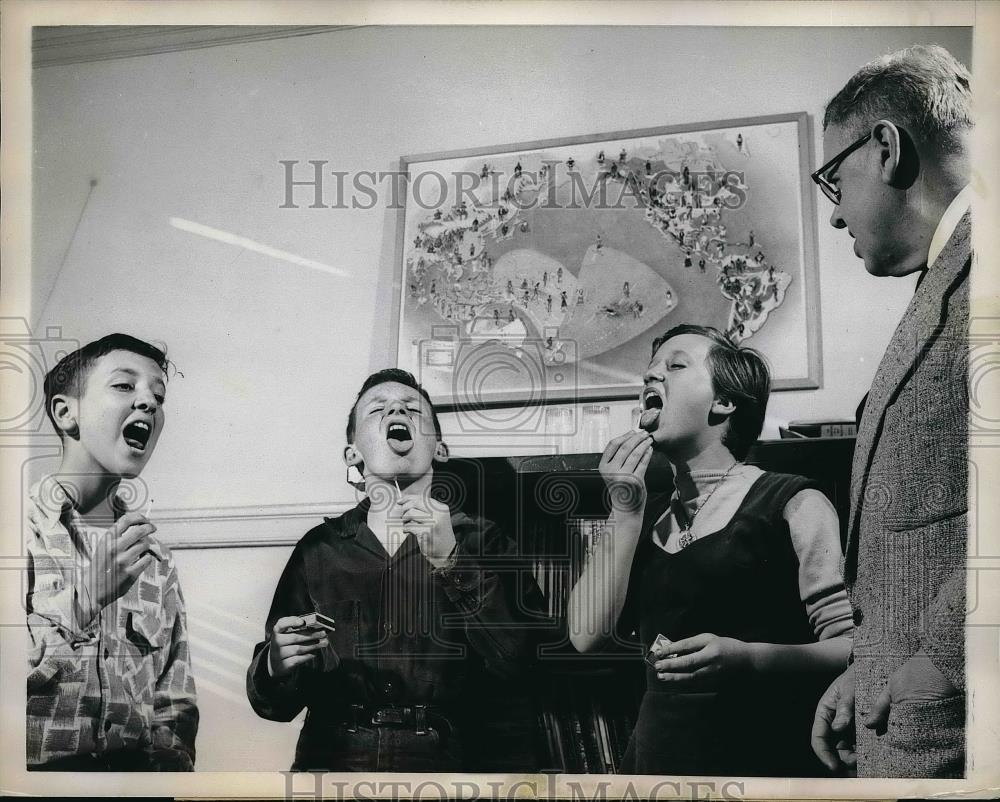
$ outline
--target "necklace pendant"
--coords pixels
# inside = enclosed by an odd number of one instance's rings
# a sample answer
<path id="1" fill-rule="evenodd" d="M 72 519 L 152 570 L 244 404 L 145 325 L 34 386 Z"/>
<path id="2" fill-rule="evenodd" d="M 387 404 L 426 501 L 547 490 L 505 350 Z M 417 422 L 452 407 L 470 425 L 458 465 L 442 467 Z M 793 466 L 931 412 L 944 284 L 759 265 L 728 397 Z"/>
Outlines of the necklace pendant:
<path id="1" fill-rule="evenodd" d="M 681 550 L 686 548 L 694 541 L 694 537 L 689 526 L 686 526 L 681 530 L 678 543 Z"/>

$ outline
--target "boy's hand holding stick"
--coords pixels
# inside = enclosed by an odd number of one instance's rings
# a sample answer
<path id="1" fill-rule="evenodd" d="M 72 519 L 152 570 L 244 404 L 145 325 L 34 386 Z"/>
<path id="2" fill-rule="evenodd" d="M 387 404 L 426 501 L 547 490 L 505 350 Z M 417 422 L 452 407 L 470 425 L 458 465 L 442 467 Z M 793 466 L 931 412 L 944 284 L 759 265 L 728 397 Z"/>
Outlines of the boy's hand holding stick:
<path id="1" fill-rule="evenodd" d="M 436 567 L 446 566 L 456 545 L 456 540 L 451 522 L 451 513 L 448 506 L 427 496 L 416 497 L 400 495 L 390 515 L 391 519 L 402 522 L 402 529 L 405 534 L 413 534 L 416 538 L 421 551 L 430 563 Z"/>
<path id="2" fill-rule="evenodd" d="M 84 624 L 88 623 L 105 607 L 126 593 L 156 557 L 150 552 L 155 543 L 150 537 L 157 529 L 142 513 L 128 512 L 120 517 L 114 524 L 99 537 L 88 569 L 82 573 L 81 616 Z"/>

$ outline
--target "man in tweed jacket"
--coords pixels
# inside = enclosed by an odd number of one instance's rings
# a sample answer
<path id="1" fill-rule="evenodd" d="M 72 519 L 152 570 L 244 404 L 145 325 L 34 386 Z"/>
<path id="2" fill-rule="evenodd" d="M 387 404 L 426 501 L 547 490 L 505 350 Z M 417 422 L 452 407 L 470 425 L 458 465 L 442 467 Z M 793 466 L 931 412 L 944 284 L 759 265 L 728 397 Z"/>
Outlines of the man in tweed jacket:
<path id="1" fill-rule="evenodd" d="M 868 272 L 879 277 L 920 273 L 915 294 L 895 331 L 873 381 L 860 423 L 852 471 L 851 508 L 844 572 L 856 624 L 851 666 L 829 688 L 818 706 L 813 735 L 814 749 L 832 771 L 849 769 L 855 758 L 858 777 L 962 777 L 965 763 L 965 677 L 964 636 L 967 521 L 967 341 L 971 255 L 968 140 L 972 128 L 968 71 L 941 47 L 916 46 L 876 60 L 862 68 L 828 104 L 824 121 L 825 164 L 813 177 L 835 205 L 830 224 L 848 230 Z"/>

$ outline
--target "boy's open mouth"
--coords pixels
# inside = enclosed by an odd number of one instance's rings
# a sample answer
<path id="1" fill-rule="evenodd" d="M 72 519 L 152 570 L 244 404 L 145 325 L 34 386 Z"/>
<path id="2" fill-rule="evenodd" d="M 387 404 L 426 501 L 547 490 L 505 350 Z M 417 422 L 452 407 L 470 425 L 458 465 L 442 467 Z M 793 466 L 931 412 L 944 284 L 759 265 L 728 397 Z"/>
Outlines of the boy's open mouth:
<path id="1" fill-rule="evenodd" d="M 152 433 L 152 428 L 151 424 L 145 421 L 134 421 L 127 424 L 123 429 L 123 437 L 126 443 L 132 448 L 140 451 L 144 451 L 148 443 Z"/>
<path id="2" fill-rule="evenodd" d="M 663 407 L 663 398 L 654 388 L 647 388 L 643 393 L 642 400 L 643 410 L 641 414 L 639 424 L 642 429 L 651 432 L 657 428 L 658 420 Z"/>
<path id="3" fill-rule="evenodd" d="M 408 424 L 400 421 L 393 421 L 388 424 L 386 431 L 386 439 L 389 446 L 392 450 L 398 454 L 405 454 L 409 452 L 413 445 L 413 438 L 412 433 Z"/>

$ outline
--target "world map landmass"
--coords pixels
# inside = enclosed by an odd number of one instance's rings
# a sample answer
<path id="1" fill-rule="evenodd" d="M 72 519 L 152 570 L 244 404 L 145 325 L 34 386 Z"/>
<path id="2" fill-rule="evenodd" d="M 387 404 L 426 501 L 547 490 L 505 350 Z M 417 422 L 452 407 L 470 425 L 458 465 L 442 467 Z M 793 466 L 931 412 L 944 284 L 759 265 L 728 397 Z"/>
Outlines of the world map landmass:
<path id="1" fill-rule="evenodd" d="M 482 181 L 463 202 L 420 218 L 406 255 L 405 314 L 420 329 L 443 323 L 454 324 L 463 338 L 505 348 L 520 348 L 526 340 L 539 342 L 547 365 L 576 361 L 588 364 L 655 328 L 656 332 L 681 322 L 697 322 L 722 328 L 737 343 L 751 337 L 783 303 L 792 275 L 772 264 L 743 203 L 752 191 L 741 168 L 752 158 L 742 139 L 720 133 L 691 136 L 667 136 L 645 143 L 635 154 L 596 152 L 557 161 L 547 153 L 521 154 L 502 164 L 476 165 Z M 500 173 L 504 181 L 488 180 Z"/>

